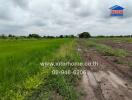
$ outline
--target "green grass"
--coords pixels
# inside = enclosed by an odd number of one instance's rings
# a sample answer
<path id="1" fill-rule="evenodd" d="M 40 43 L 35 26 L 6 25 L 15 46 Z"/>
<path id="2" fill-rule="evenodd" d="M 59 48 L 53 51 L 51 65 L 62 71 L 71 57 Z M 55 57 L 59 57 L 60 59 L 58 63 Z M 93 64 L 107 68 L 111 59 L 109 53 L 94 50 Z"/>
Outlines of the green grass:
<path id="1" fill-rule="evenodd" d="M 71 74 L 69 75 L 61 75 L 57 76 L 55 75 L 51 75 L 52 78 L 51 79 L 48 83 L 50 84 L 52 88 L 58 91 L 58 93 L 59 93 L 66 98 L 64 99 L 66 100 L 77 100 L 78 96 L 76 93 L 75 89 L 74 88 L 74 87 L 78 81 L 81 77 L 82 76 L 78 75 L 80 76 Z M 56 57 L 55 61 L 57 62 L 61 61 L 66 62 L 80 62 L 81 60 L 80 55 L 77 53 L 75 47 L 76 49 L 76 42 L 74 41 L 69 44 L 65 44 L 67 45 L 62 46 L 62 48 L 60 48 L 58 55 Z M 74 71 L 76 69 L 82 69 L 81 67 L 77 66 L 65 66 L 61 67 L 57 67 L 56 69 L 61 70 L 69 70 Z"/>
<path id="2" fill-rule="evenodd" d="M 79 96 L 79 94 L 76 90 L 75 87 L 77 83 L 81 78 L 81 75 L 72 75 L 74 74 L 66 75 L 64 74 L 63 76 L 62 74 L 56 75 L 50 74 L 47 79 L 49 80 L 45 82 L 47 83 L 45 83 L 44 88 L 46 88 L 50 91 L 56 91 L 54 92 L 61 94 L 59 95 L 63 96 L 63 99 L 66 100 L 77 100 Z M 51 60 L 54 62 L 80 62 L 81 60 L 80 56 L 76 51 L 76 42 L 74 39 L 73 41 L 62 46 L 61 47 L 57 52 L 58 52 L 58 53 L 54 55 L 54 59 Z M 64 70 L 68 70 L 72 71 L 76 69 L 82 69 L 81 67 L 77 66 L 58 66 L 50 68 L 53 70 L 60 70 L 58 71 Z M 51 96 L 46 96 L 51 94 L 50 93 L 52 92 L 42 91 L 42 95 L 38 98 L 41 99 L 42 97 L 46 97 L 46 100 L 52 99 L 51 98 Z M 35 100 L 33 96 L 31 96 L 27 99 L 30 100 Z M 55 99 L 53 98 L 52 98 L 53 100 Z"/>
<path id="3" fill-rule="evenodd" d="M 52 69 L 53 68 L 43 68 L 40 66 L 40 62 L 45 61 L 61 61 L 59 60 L 65 61 L 69 61 L 80 60 L 79 55 L 75 53 L 74 49 L 75 45 L 75 40 L 71 39 L 45 39 L 43 40 L 0 40 L 0 89 L 0 98 L 4 100 L 23 100 L 27 95 L 31 94 L 33 90 L 37 88 L 41 84 L 45 84 L 50 80 L 49 78 L 53 77 L 50 73 Z M 58 76 L 54 76 L 53 80 L 57 80 L 56 79 L 60 80 L 58 84 L 59 85 L 52 84 L 51 86 L 53 90 L 59 88 L 59 93 L 65 97 L 68 96 L 67 98 L 76 98 L 70 94 L 75 92 L 72 92 L 73 85 L 71 81 L 71 77 L 73 80 L 73 77 L 63 76 L 58 78 Z M 67 67 L 65 65 L 64 69 Z M 69 67 L 69 69 L 73 69 L 71 68 Z M 55 82 L 56 84 L 56 81 L 52 81 Z"/>

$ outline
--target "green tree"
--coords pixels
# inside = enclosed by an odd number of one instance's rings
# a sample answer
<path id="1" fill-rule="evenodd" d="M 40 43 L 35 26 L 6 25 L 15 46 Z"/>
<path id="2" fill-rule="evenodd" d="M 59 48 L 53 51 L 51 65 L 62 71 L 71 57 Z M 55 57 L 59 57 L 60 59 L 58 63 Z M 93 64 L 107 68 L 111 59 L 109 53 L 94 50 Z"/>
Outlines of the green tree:
<path id="1" fill-rule="evenodd" d="M 29 34 L 29 36 L 27 37 L 32 38 L 41 38 L 41 36 L 37 34 Z"/>
<path id="2" fill-rule="evenodd" d="M 59 38 L 64 38 L 64 36 L 62 35 L 60 35 Z"/>
<path id="3" fill-rule="evenodd" d="M 91 36 L 89 32 L 84 32 L 79 34 L 79 38 L 90 38 Z"/>

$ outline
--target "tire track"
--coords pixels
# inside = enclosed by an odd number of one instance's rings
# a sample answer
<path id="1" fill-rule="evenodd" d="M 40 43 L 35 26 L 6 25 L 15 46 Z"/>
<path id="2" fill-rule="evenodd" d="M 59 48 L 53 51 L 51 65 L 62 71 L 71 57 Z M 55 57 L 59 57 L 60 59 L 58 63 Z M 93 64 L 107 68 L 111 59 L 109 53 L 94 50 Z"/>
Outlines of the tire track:
<path id="1" fill-rule="evenodd" d="M 85 62 L 86 61 L 95 61 L 95 58 L 102 62 L 103 62 L 104 65 L 101 66 L 101 65 L 97 68 L 93 68 L 90 66 L 85 67 L 85 68 L 87 71 L 87 75 L 88 81 L 90 84 L 90 85 L 94 92 L 95 96 L 97 99 L 98 100 L 118 100 L 116 99 L 123 100 L 131 100 L 132 96 L 130 95 L 132 95 L 132 91 L 128 90 L 128 88 L 125 84 L 124 80 L 123 80 L 117 76 L 117 75 L 110 71 L 112 70 L 109 69 L 117 68 L 117 66 L 112 63 L 108 61 L 102 57 L 98 55 L 96 55 L 96 53 L 90 50 L 86 50 L 88 49 L 84 46 L 84 43 L 82 43 L 82 40 L 79 44 L 80 52 Z M 123 74 L 122 72 L 120 73 L 120 69 L 116 69 L 122 76 Z M 93 99 L 88 99 L 91 100 Z M 126 77 L 125 75 L 124 77 Z M 87 100 L 86 98 L 85 100 Z"/>

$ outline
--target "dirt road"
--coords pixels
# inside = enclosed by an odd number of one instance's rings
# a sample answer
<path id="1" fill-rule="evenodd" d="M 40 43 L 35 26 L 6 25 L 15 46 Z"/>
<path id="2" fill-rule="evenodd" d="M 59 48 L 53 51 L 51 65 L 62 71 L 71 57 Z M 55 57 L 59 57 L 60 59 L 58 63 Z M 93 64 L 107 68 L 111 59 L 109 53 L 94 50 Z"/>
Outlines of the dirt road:
<path id="1" fill-rule="evenodd" d="M 128 51 L 132 51 L 132 43 L 124 42 L 114 42 L 110 40 L 106 40 L 108 41 L 101 41 L 99 42 L 112 47 L 115 48 L 123 49 Z"/>
<path id="2" fill-rule="evenodd" d="M 87 48 L 84 44 L 84 42 L 80 40 L 78 43 L 79 44 L 78 49 L 79 49 L 82 56 L 84 60 L 84 61 L 89 62 L 96 61 L 100 64 L 98 66 L 94 67 L 88 66 L 85 68 L 87 71 L 87 73 L 82 75 L 84 76 L 83 77 L 81 83 L 86 94 L 83 96 L 82 96 L 81 100 L 131 100 L 132 98 L 132 80 L 131 75 L 126 72 L 124 72 L 126 71 L 121 69 L 123 68 L 119 66 L 115 64 L 115 63 L 108 59 L 105 58 L 108 58 L 101 55 L 94 49 L 87 49 Z"/>

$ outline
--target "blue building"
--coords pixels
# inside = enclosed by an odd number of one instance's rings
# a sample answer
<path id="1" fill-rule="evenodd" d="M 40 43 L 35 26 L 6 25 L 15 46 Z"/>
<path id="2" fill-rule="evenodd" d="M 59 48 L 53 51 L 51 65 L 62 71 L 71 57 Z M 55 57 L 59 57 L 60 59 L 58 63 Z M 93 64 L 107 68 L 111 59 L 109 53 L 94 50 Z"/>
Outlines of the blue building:
<path id="1" fill-rule="evenodd" d="M 123 16 L 124 10 L 123 12 L 124 8 L 123 7 L 116 5 L 110 8 L 111 10 L 111 16 Z"/>

